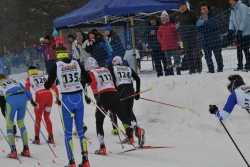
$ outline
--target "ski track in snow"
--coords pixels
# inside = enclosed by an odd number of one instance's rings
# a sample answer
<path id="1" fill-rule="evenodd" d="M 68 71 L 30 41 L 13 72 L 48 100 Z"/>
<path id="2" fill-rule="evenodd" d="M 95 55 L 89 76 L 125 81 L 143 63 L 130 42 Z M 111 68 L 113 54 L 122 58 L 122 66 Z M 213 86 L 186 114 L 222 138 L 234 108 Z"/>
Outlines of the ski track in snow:
<path id="1" fill-rule="evenodd" d="M 187 108 L 185 110 L 159 104 L 143 100 L 135 101 L 134 107 L 134 111 L 140 126 L 144 128 L 146 132 L 146 141 L 145 145 L 160 146 L 174 146 L 174 148 L 143 150 L 133 151 L 121 154 L 115 154 L 134 147 L 127 145 L 122 150 L 118 136 L 111 135 L 112 126 L 108 118 L 105 119 L 104 127 L 107 152 L 112 151 L 106 156 L 94 155 L 93 153 L 100 147 L 96 135 L 95 127 L 94 106 L 85 104 L 85 116 L 84 120 L 88 127 L 86 135 L 92 143 L 90 146 L 88 143 L 89 159 L 91 167 L 137 167 L 141 166 L 146 167 L 236 167 L 247 166 L 218 120 L 215 116 L 210 114 L 208 110 L 209 104 L 216 104 L 221 110 L 224 105 L 229 94 L 227 87 L 228 82 L 227 77 L 231 74 L 241 74 L 245 82 L 250 84 L 249 80 L 250 78 L 249 73 L 228 71 L 222 73 L 208 74 L 204 72 L 200 74 L 194 75 L 175 76 L 156 78 L 142 78 L 141 86 L 141 90 L 149 89 L 152 85 L 153 90 L 148 92 L 142 93 L 141 97 L 163 102 Z M 68 163 L 64 141 L 63 132 L 57 106 L 53 105 L 51 116 L 53 127 L 56 146 L 50 145 L 58 157 L 56 159 L 41 134 L 40 137 L 41 145 L 29 144 L 31 154 L 33 158 L 20 157 L 23 166 L 28 167 L 40 166 L 51 167 L 62 167 Z M 228 119 L 223 121 L 225 125 L 246 159 L 250 162 L 250 115 L 244 110 L 237 106 Z M 14 167 L 19 166 L 19 161 L 5 158 L 10 151 L 9 146 L 2 136 L 0 136 L 0 149 L 2 150 L 0 158 L 1 166 L 5 166 Z M 34 124 L 29 114 L 26 114 L 25 122 L 29 138 L 34 138 Z M 81 163 L 81 157 L 78 138 L 73 138 L 75 150 L 75 159 L 77 164 Z M 16 79 L 24 84 L 27 73 L 9 76 Z M 22 142 L 20 138 L 16 142 L 18 154 L 22 151 Z M 6 134 L 5 122 L 4 118 L 0 117 L 0 126 Z M 44 127 L 41 123 L 42 131 L 47 139 L 48 136 Z M 33 109 L 28 102 L 28 109 L 33 115 Z M 88 87 L 89 93 L 93 99 L 92 93 Z M 120 133 L 122 141 L 125 137 Z M 135 145 L 137 145 L 137 139 L 135 138 Z M 118 123 L 121 128 L 121 121 Z"/>

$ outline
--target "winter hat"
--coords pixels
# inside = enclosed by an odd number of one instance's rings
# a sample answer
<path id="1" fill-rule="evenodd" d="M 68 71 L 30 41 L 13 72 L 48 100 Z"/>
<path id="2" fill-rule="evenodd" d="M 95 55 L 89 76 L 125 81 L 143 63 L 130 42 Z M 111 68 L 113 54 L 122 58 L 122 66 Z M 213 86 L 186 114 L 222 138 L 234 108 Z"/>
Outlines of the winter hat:
<path id="1" fill-rule="evenodd" d="M 44 38 L 42 37 L 41 36 L 39 40 L 41 41 L 44 41 Z"/>
<path id="2" fill-rule="evenodd" d="M 74 38 L 72 34 L 70 34 L 69 33 L 68 38 Z"/>
<path id="3" fill-rule="evenodd" d="M 43 38 L 49 40 L 50 40 L 50 36 L 48 35 L 47 35 Z"/>
<path id="4" fill-rule="evenodd" d="M 242 85 L 246 85 L 245 84 L 242 77 L 241 76 L 236 74 L 237 75 L 230 75 L 228 78 L 228 79 L 231 83 L 228 85 L 228 89 L 232 91 L 233 91 L 237 88 Z"/>
<path id="5" fill-rule="evenodd" d="M 87 63 L 87 67 L 89 71 L 90 71 L 95 68 L 98 67 L 98 63 L 97 62 L 93 57 L 89 57 L 86 62 Z"/>
<path id="6" fill-rule="evenodd" d="M 30 66 L 28 72 L 29 76 L 30 75 L 38 74 L 38 71 L 36 67 L 34 66 Z"/>
<path id="7" fill-rule="evenodd" d="M 109 24 L 105 26 L 104 29 L 104 30 L 109 31 L 113 30 L 112 29 L 110 25 Z"/>
<path id="8" fill-rule="evenodd" d="M 115 65 L 122 65 L 123 63 L 122 58 L 119 56 L 115 56 L 113 59 L 112 64 Z"/>
<path id="9" fill-rule="evenodd" d="M 183 5 L 186 5 L 187 6 L 186 2 L 182 2 L 178 4 L 178 8 Z"/>
<path id="10" fill-rule="evenodd" d="M 64 46 L 60 46 L 56 48 L 56 58 L 59 59 L 69 58 L 68 51 Z"/>
<path id="11" fill-rule="evenodd" d="M 96 32 L 92 31 L 91 30 L 88 34 L 88 38 L 89 38 L 89 34 L 93 34 L 95 37 L 95 39 L 97 35 Z"/>
<path id="12" fill-rule="evenodd" d="M 166 17 L 168 18 L 168 14 L 167 11 L 164 10 L 161 15 L 161 18 Z"/>
<path id="13" fill-rule="evenodd" d="M 93 29 L 90 31 L 93 31 L 97 33 L 98 32 L 97 29 Z"/>
<path id="14" fill-rule="evenodd" d="M 57 35 L 59 36 L 59 32 L 55 29 L 52 34 L 52 36 Z"/>
<path id="15" fill-rule="evenodd" d="M 83 35 L 79 35 L 78 34 L 77 39 L 83 39 Z"/>
<path id="16" fill-rule="evenodd" d="M 0 73 L 0 81 L 2 79 L 6 79 L 6 76 L 4 74 Z"/>

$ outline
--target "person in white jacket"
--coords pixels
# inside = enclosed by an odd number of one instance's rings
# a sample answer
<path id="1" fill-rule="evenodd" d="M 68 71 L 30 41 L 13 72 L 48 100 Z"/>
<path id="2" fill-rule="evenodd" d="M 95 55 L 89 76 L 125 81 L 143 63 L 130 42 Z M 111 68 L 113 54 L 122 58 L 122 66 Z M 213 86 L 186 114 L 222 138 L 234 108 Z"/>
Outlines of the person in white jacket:
<path id="1" fill-rule="evenodd" d="M 88 41 L 86 39 L 83 43 L 83 37 L 84 39 L 83 35 L 78 35 L 77 38 L 77 48 L 79 52 L 80 56 L 79 55 L 80 63 L 80 64 L 84 66 L 85 70 L 86 68 L 86 62 L 87 58 L 91 56 L 90 54 L 85 51 L 86 46 Z"/>
<path id="2" fill-rule="evenodd" d="M 129 67 L 133 69 L 135 71 L 136 71 L 135 68 L 135 62 L 133 54 L 133 50 L 131 44 L 129 43 L 127 43 L 127 49 L 124 56 L 124 61 L 125 59 L 128 63 Z M 137 49 L 135 49 L 136 58 L 137 62 L 137 66 L 140 70 L 140 65 L 138 67 L 138 63 L 139 65 L 140 63 L 140 55 Z"/>

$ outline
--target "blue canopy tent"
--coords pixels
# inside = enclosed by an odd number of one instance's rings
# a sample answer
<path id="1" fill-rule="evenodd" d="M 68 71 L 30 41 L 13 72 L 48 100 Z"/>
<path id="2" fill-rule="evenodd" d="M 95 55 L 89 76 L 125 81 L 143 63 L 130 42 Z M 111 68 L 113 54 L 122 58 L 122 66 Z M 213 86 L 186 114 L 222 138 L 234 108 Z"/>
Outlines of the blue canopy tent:
<path id="1" fill-rule="evenodd" d="M 97 27 L 98 26 L 103 26 L 108 20 L 109 24 L 119 24 L 119 23 L 123 24 L 129 20 L 129 16 L 135 16 L 134 19 L 139 21 L 143 17 L 147 16 L 149 12 L 150 13 L 158 11 L 167 10 L 174 10 L 178 9 L 178 5 L 180 2 L 184 2 L 187 0 L 100 0 L 92 0 L 82 7 L 72 12 L 61 17 L 57 18 L 53 21 L 54 28 L 59 29 L 63 29 L 77 27 L 88 27 L 88 25 Z"/>

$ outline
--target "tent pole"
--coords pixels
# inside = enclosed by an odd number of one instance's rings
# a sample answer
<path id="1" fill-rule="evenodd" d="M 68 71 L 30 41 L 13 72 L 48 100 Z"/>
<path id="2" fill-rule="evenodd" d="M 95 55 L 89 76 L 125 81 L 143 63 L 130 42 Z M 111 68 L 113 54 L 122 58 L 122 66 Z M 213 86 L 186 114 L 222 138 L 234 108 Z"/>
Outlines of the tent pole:
<path id="1" fill-rule="evenodd" d="M 131 28 L 132 34 L 132 43 L 133 51 L 134 61 L 135 63 L 134 62 L 135 67 L 135 71 L 138 75 L 137 61 L 136 58 L 135 47 L 135 43 L 134 28 L 134 19 L 132 15 L 130 18 L 131 27 L 133 28 Z"/>

